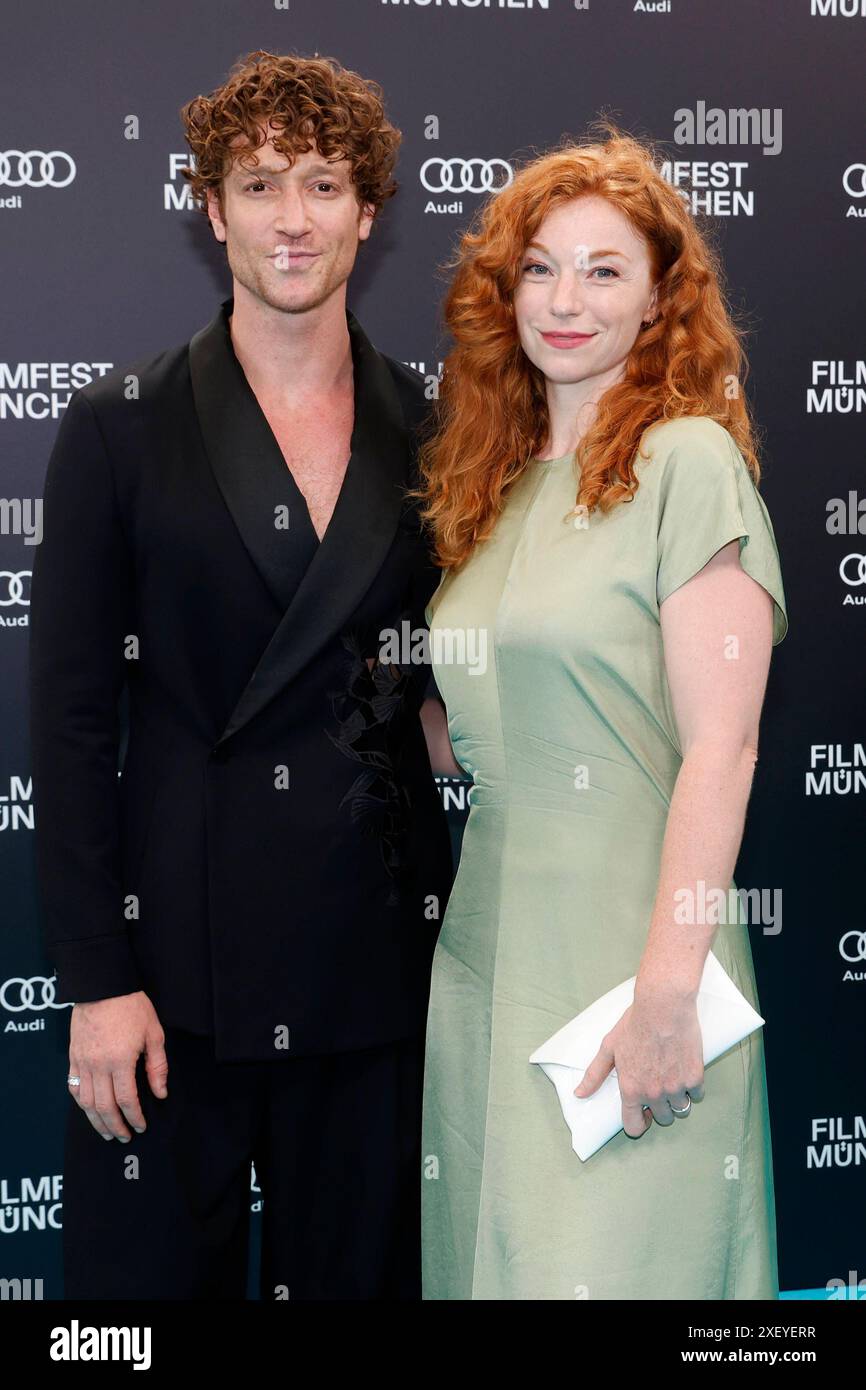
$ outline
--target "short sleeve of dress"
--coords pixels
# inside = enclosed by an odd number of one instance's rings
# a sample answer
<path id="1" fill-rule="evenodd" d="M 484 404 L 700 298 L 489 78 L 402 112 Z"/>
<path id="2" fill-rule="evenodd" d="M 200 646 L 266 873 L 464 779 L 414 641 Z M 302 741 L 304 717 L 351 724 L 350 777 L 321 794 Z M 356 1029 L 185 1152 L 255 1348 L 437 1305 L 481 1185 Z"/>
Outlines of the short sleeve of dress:
<path id="1" fill-rule="evenodd" d="M 781 642 L 788 631 L 787 611 L 777 544 L 767 508 L 730 433 L 710 418 L 688 417 L 667 424 L 678 427 L 670 432 L 670 446 L 662 464 L 659 498 L 657 564 L 657 600 L 659 605 L 705 566 L 721 548 L 735 539 L 740 539 L 740 566 L 768 592 L 774 601 L 772 646 Z"/>

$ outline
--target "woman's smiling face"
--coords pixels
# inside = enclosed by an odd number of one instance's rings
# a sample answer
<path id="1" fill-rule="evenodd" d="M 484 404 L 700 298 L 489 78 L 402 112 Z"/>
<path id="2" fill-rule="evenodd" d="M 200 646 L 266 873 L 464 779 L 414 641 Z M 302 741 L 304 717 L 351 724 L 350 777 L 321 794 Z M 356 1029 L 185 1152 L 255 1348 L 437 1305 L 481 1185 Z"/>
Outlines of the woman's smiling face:
<path id="1" fill-rule="evenodd" d="M 551 383 L 570 384 L 600 378 L 605 386 L 617 379 L 639 334 L 642 321 L 655 318 L 656 302 L 648 244 L 619 209 L 602 196 L 586 195 L 559 206 L 547 215 L 522 257 L 520 279 L 513 298 L 517 330 L 524 352 Z"/>

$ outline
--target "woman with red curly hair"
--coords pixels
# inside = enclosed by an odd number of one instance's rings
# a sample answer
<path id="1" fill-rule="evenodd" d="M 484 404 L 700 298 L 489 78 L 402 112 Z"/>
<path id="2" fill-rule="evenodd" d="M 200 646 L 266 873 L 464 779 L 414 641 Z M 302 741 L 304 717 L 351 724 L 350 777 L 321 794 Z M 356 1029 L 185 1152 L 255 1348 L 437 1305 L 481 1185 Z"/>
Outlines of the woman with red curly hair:
<path id="1" fill-rule="evenodd" d="M 778 1297 L 771 1145 L 762 1036 L 755 1031 L 705 1069 L 696 1000 L 709 950 L 754 1007 L 758 1002 L 747 926 L 694 907 L 729 895 L 752 781 L 771 649 L 788 630 L 782 576 L 742 389 L 744 354 L 722 294 L 719 261 L 680 195 L 658 173 L 649 146 L 611 129 L 603 143 L 568 144 L 529 163 L 488 202 L 460 246 L 444 314 L 455 344 L 445 363 L 435 432 L 424 447 L 422 496 L 445 574 L 427 609 L 433 660 L 458 766 L 474 778 L 461 862 L 434 957 L 424 1100 L 424 1297 L 428 1299 L 774 1299 Z M 635 1000 L 603 1040 L 575 1094 L 589 1098 L 616 1068 L 623 1129 L 584 1163 L 572 1151 L 555 1089 L 529 1055 L 573 1016 L 632 975 Z"/>

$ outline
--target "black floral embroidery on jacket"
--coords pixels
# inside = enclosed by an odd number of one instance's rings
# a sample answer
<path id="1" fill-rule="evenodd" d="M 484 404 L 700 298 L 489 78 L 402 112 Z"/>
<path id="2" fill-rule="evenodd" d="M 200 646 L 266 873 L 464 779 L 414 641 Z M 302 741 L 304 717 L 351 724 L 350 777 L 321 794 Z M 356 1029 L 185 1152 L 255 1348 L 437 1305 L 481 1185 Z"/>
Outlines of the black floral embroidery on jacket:
<path id="1" fill-rule="evenodd" d="M 393 881 L 387 906 L 396 906 L 400 900 L 399 886 L 406 872 L 405 844 L 410 806 L 410 793 L 396 774 L 391 737 L 401 714 L 411 672 L 399 666 L 383 664 L 377 658 L 371 670 L 365 657 L 357 634 L 353 632 L 342 635 L 342 642 L 351 659 L 347 687 L 342 691 L 330 694 L 332 711 L 339 731 L 336 735 L 326 729 L 328 736 L 340 752 L 364 767 L 339 803 L 341 809 L 348 805 L 353 822 L 361 822 L 363 834 L 378 835 L 384 867 Z"/>

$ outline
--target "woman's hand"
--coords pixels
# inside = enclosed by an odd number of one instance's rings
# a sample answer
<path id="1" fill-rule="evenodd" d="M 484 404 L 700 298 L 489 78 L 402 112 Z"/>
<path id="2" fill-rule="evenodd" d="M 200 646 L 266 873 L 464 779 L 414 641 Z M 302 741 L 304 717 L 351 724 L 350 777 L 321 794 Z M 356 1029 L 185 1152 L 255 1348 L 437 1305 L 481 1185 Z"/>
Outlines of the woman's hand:
<path id="1" fill-rule="evenodd" d="M 639 1138 L 655 1119 L 659 1124 L 670 1125 L 676 1117 L 671 1109 L 690 1109 L 689 1097 L 696 1102 L 704 1098 L 703 1048 L 695 998 L 665 997 L 648 992 L 630 1006 L 602 1043 L 574 1094 L 582 1099 L 595 1092 L 615 1066 L 622 1100 L 623 1129 L 630 1137 Z"/>
<path id="2" fill-rule="evenodd" d="M 429 755 L 433 775 L 463 778 L 467 776 L 465 769 L 456 761 L 450 740 L 446 712 L 441 702 L 437 698 L 429 697 L 423 701 L 420 710 L 420 717 Z"/>

